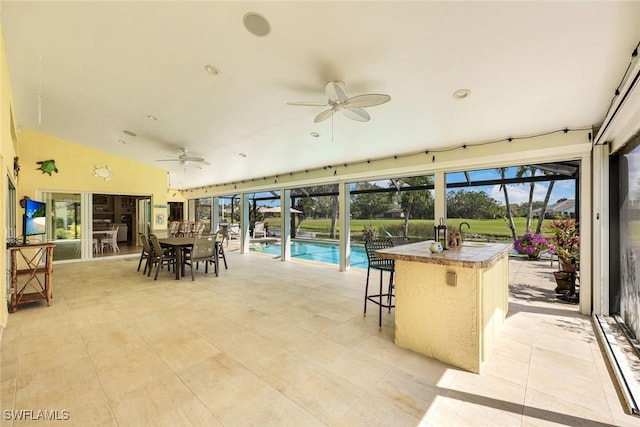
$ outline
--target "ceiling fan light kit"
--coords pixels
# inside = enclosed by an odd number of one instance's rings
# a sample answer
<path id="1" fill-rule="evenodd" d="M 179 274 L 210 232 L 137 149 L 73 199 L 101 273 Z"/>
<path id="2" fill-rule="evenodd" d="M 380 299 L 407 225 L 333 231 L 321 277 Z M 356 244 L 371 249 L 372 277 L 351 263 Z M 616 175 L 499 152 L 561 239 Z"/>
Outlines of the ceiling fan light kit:
<path id="1" fill-rule="evenodd" d="M 364 122 L 370 121 L 371 116 L 363 109 L 365 108 L 380 105 L 390 101 L 391 97 L 385 94 L 364 94 L 351 97 L 348 97 L 344 88 L 344 83 L 339 81 L 336 81 L 327 83 L 325 90 L 328 100 L 326 103 L 303 102 L 288 102 L 287 105 L 300 106 L 328 106 L 330 108 L 319 113 L 314 119 L 314 123 L 322 122 L 332 116 L 334 112 L 341 112 L 347 117 L 353 120 Z"/>

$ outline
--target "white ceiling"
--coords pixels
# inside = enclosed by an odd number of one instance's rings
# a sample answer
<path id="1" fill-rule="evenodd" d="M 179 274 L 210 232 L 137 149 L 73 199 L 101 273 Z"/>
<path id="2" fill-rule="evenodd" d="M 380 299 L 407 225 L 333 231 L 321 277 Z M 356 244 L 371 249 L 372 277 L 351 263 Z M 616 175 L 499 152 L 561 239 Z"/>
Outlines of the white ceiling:
<path id="1" fill-rule="evenodd" d="M 3 1 L 0 9 L 18 125 L 170 170 L 174 188 L 191 188 L 418 151 L 601 124 L 640 37 L 640 2 L 326 2 L 53 2 Z M 331 119 L 315 125 L 312 119 L 324 108 L 288 106 L 287 101 L 323 102 L 326 82 L 343 80 L 348 94 L 377 93 L 390 94 L 391 102 L 367 109 L 373 119 L 366 123 L 353 121 L 340 114 Z M 242 25 L 246 12 L 257 12 L 268 20 L 272 29 L 266 37 L 256 37 Z M 181 146 L 212 164 L 199 169 L 156 160 L 178 157 Z M 459 101 L 451 95 L 461 87 L 471 90 L 471 97 Z M 203 70 L 206 64 L 214 65 L 221 73 L 213 77 Z M 122 130 L 136 132 L 136 138 L 125 135 Z"/>

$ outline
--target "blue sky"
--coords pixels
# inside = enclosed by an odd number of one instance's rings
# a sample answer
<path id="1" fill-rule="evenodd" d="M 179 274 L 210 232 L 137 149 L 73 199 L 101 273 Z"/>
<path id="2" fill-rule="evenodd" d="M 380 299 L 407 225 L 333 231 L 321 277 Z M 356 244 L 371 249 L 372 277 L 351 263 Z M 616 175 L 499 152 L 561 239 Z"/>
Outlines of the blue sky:
<path id="1" fill-rule="evenodd" d="M 575 199 L 575 180 L 565 180 L 555 182 L 550 199 L 550 204 L 555 204 L 560 198 Z M 525 183 L 517 185 L 508 185 L 508 190 L 511 204 L 520 204 L 528 201 L 529 193 L 529 185 Z M 484 191 L 491 197 L 498 201 L 499 204 L 504 204 L 504 196 L 499 185 L 491 186 L 465 187 L 465 191 Z M 500 175 L 496 169 L 487 169 L 483 170 L 471 171 L 469 173 L 472 182 L 476 182 L 484 180 L 492 180 L 499 179 Z M 550 182 L 539 182 L 535 184 L 534 197 L 534 201 L 543 201 Z M 466 176 L 461 172 L 447 173 L 447 182 L 466 182 Z M 281 201 L 277 200 L 264 201 L 258 202 L 258 206 L 279 206 Z M 518 168 L 513 167 L 507 169 L 506 178 L 514 178 Z M 389 184 L 389 180 L 371 181 L 382 187 L 387 187 Z M 255 193 L 255 197 L 266 196 L 273 196 L 268 192 Z M 278 190 L 275 194 L 279 194 Z"/>
<path id="2" fill-rule="evenodd" d="M 555 182 L 550 199 L 550 204 L 557 202 L 560 198 L 575 199 L 575 180 L 565 180 Z M 510 202 L 514 204 L 519 204 L 528 201 L 529 195 L 529 186 L 527 183 L 518 185 L 508 185 L 508 190 Z M 484 186 L 467 188 L 468 191 L 483 191 L 503 205 L 504 203 L 504 195 L 498 184 L 494 186 Z M 496 169 L 469 171 L 471 181 L 492 180 L 501 178 Z M 543 201 L 549 186 L 549 182 L 539 182 L 535 184 L 534 195 L 534 201 Z M 447 182 L 466 182 L 466 178 L 462 172 L 447 174 Z M 515 177 L 517 168 L 507 168 L 506 178 L 511 178 Z"/>

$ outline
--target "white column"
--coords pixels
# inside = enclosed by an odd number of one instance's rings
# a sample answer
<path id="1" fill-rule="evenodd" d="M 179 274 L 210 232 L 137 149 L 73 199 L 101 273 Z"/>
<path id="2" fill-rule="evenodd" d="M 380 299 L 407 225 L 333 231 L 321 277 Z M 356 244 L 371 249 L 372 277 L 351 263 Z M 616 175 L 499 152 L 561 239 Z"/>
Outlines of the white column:
<path id="1" fill-rule="evenodd" d="M 446 203 L 446 180 L 444 172 L 440 171 L 435 173 L 434 176 L 435 181 L 434 184 L 435 189 L 434 210 L 434 224 L 437 225 L 439 224 L 440 218 L 442 218 L 446 225 L 447 216 Z"/>
<path id="2" fill-rule="evenodd" d="M 341 182 L 339 184 L 339 216 L 340 232 L 339 236 L 340 248 L 340 253 L 339 270 L 343 272 L 348 270 L 350 267 L 350 192 L 348 184 L 349 183 Z"/>
<path id="3" fill-rule="evenodd" d="M 281 261 L 288 261 L 291 257 L 291 214 L 290 210 L 291 206 L 290 190 L 281 189 L 280 194 L 281 218 L 281 222 L 280 226 L 281 232 Z"/>
<path id="4" fill-rule="evenodd" d="M 217 197 L 213 197 L 212 200 L 212 204 L 210 224 L 211 228 L 210 232 L 215 233 L 219 228 L 219 198 Z"/>
<path id="5" fill-rule="evenodd" d="M 245 193 L 241 193 L 240 198 L 240 225 L 241 229 L 240 242 L 240 253 L 243 254 L 249 253 L 249 242 L 250 238 L 249 221 L 249 205 L 250 201 Z"/>
<path id="6" fill-rule="evenodd" d="M 609 145 L 594 145 L 593 150 L 593 163 L 592 167 L 593 181 L 593 189 L 592 244 L 588 245 L 586 238 L 586 231 L 584 219 L 588 211 L 580 210 L 580 227 L 581 233 L 580 260 L 589 260 L 585 256 L 583 249 L 589 246 L 593 247 L 592 262 L 581 262 L 580 281 L 580 298 L 581 312 L 585 314 L 591 314 L 584 311 L 587 307 L 582 306 L 583 300 L 588 300 L 583 294 L 583 288 L 588 288 L 584 274 L 587 266 L 591 265 L 591 270 L 593 286 L 593 314 L 600 315 L 609 315 L 609 251 L 608 244 L 610 237 L 608 228 L 610 219 L 609 212 Z M 582 189 L 583 183 L 581 177 L 580 184 Z M 586 166 L 581 165 L 581 170 Z"/>

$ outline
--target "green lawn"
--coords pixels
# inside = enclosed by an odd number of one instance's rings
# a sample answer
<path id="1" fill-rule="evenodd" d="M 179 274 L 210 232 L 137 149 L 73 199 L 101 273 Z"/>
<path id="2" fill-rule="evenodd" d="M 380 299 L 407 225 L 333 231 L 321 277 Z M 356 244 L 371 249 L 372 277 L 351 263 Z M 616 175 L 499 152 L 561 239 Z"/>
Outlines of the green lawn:
<path id="1" fill-rule="evenodd" d="M 471 227 L 467 232 L 466 226 L 464 231 L 479 239 L 502 240 L 511 240 L 511 234 L 505 219 L 485 219 L 481 220 L 471 219 L 451 219 L 447 221 L 447 225 L 458 229 L 461 222 L 465 221 L 469 223 Z M 370 224 L 383 235 L 385 230 L 395 236 L 402 236 L 403 220 L 399 219 L 379 219 L 367 220 L 353 219 L 351 223 L 351 234 L 355 237 L 361 234 L 364 227 Z M 411 239 L 421 240 L 433 237 L 434 220 L 414 219 L 409 221 L 409 235 Z M 300 231 L 315 232 L 318 237 L 328 237 L 331 223 L 330 219 L 306 219 L 301 224 Z M 518 217 L 514 219 L 517 231 L 519 236 L 525 233 L 525 218 Z M 279 229 L 279 217 L 269 217 L 265 221 L 271 229 Z M 534 219 L 532 227 L 537 225 Z"/>

